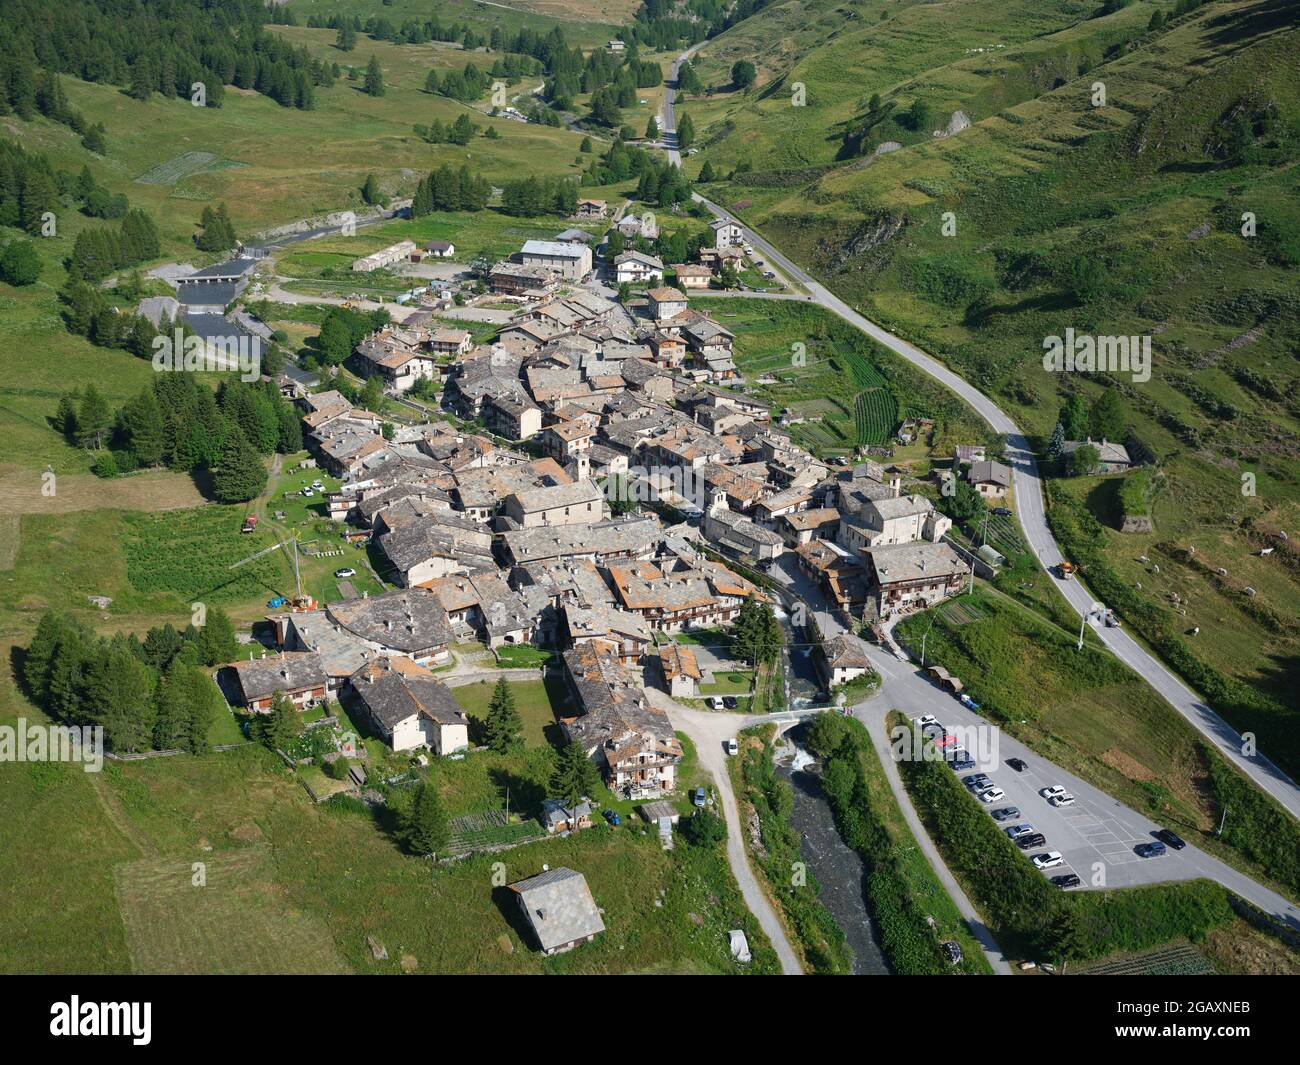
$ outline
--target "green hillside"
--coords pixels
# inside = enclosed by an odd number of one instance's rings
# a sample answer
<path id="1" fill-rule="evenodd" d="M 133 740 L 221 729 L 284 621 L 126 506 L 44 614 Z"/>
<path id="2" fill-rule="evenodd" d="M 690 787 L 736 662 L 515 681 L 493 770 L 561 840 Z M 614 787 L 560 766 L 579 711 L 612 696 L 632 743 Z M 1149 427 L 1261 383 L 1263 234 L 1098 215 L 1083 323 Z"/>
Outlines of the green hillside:
<path id="1" fill-rule="evenodd" d="M 775 95 L 744 104 L 753 133 L 734 112 L 701 131 L 704 158 L 729 179 L 708 192 L 757 225 L 864 312 L 943 357 L 1045 443 L 1067 397 L 1076 392 L 1090 405 L 1109 386 L 1119 390 L 1136 449 L 1153 457 L 1168 480 L 1152 504 L 1154 533 L 1120 535 L 1122 515 L 1113 478 L 1076 478 L 1054 482 L 1059 534 L 1112 602 L 1122 601 L 1144 635 L 1202 686 L 1221 674 L 1257 688 L 1234 688 L 1216 701 L 1240 726 L 1270 737 L 1266 748 L 1294 765 L 1300 599 L 1294 551 L 1276 533 L 1297 528 L 1300 506 L 1295 460 L 1300 451 L 1300 298 L 1300 222 L 1296 162 L 1300 154 L 1300 89 L 1294 73 L 1300 34 L 1295 3 L 1211 3 L 1148 32 L 1153 5 L 1135 4 L 986 56 L 924 68 L 853 61 L 840 36 L 829 35 L 783 76 L 806 79 L 809 100 L 835 98 L 833 87 L 859 77 L 855 99 L 804 111 L 796 121 L 821 124 L 795 135 L 763 133 Z M 901 114 L 921 95 L 942 127 L 951 109 L 962 108 L 975 124 L 950 136 L 917 138 L 892 153 L 840 160 L 847 114 L 858 120 L 872 91 Z M 1041 365 L 1044 339 L 1069 328 L 1083 335 L 1152 337 L 1153 376 L 1047 373 Z M 969 43 L 940 31 L 952 8 L 961 7 L 964 34 L 981 4 L 910 6 L 884 22 L 920 24 L 918 64 Z M 732 173 L 732 140 L 768 136 L 787 146 L 766 164 Z M 723 58 L 748 29 L 743 24 L 705 48 Z M 1068 501 L 1075 499 L 1093 520 L 1067 524 Z M 772 123 L 795 122 L 787 99 Z M 821 70 L 836 72 L 826 91 L 815 78 Z M 766 67 L 780 51 L 775 40 L 761 58 Z M 1098 82 L 1105 87 L 1105 106 L 1092 106 Z M 1243 494 L 1243 474 L 1253 474 L 1254 495 Z"/>

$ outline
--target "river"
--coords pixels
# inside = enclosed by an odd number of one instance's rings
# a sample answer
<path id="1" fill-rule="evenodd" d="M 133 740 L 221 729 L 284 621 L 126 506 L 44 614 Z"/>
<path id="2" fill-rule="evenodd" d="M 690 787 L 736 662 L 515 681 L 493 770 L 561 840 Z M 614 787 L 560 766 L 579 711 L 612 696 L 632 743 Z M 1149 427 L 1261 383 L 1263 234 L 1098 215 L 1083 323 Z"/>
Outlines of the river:
<path id="1" fill-rule="evenodd" d="M 776 772 L 791 785 L 793 794 L 792 825 L 801 834 L 803 858 L 821 886 L 820 899 L 844 932 L 853 957 L 852 972 L 856 975 L 883 975 L 890 971 L 875 937 L 875 927 L 865 899 L 866 866 L 860 856 L 843 842 L 835 825 L 832 811 L 822 789 L 819 774 L 809 769 L 814 759 L 801 747 L 795 746 L 792 759 L 789 745 L 777 757 Z M 804 726 L 797 726 L 786 738 L 797 737 Z"/>

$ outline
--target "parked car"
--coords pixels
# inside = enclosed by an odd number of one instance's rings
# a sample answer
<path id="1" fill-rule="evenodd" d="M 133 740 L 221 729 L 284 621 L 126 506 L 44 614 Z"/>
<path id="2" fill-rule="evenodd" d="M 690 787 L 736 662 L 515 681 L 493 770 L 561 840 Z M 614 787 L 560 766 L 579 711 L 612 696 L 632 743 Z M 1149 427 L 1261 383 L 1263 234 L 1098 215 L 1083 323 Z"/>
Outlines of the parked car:
<path id="1" fill-rule="evenodd" d="M 312 488 L 308 486 L 303 488 L 300 493 L 304 497 L 310 497 L 314 496 L 315 492 Z"/>
<path id="2" fill-rule="evenodd" d="M 1049 804 L 1057 808 L 1063 808 L 1075 805 L 1075 797 L 1067 792 L 1049 799 Z"/>
<path id="3" fill-rule="evenodd" d="M 706 795 L 705 788 L 701 786 L 696 788 L 692 794 L 692 802 L 695 807 L 703 808 L 706 804 Z"/>
<path id="4" fill-rule="evenodd" d="M 999 506 L 999 507 L 992 508 L 991 513 L 995 516 L 1003 517 L 1010 516 L 1011 512 L 1008 508 Z"/>
<path id="5" fill-rule="evenodd" d="M 981 788 L 992 782 L 991 779 L 986 773 L 980 773 L 972 774 L 962 779 L 962 783 L 969 788 Z"/>
<path id="6" fill-rule="evenodd" d="M 1037 869 L 1041 870 L 1060 866 L 1065 863 L 1063 857 L 1059 852 L 1049 851 L 1033 856 L 1031 860 Z"/>
<path id="7" fill-rule="evenodd" d="M 736 709 L 738 706 L 738 699 L 733 696 L 723 696 L 723 704 L 726 709 Z"/>
<path id="8" fill-rule="evenodd" d="M 957 772 L 961 772 L 973 768 L 976 764 L 974 760 L 964 751 L 951 752 L 946 758 L 950 767 Z"/>
<path id="9" fill-rule="evenodd" d="M 1007 836 L 1014 840 L 1023 836 L 1029 835 L 1035 832 L 1033 826 L 1027 823 L 1023 823 L 1003 829 Z"/>
<path id="10" fill-rule="evenodd" d="M 972 710 L 978 711 L 981 707 L 971 697 L 963 693 L 959 697 L 959 701 L 966 707 Z"/>
<path id="11" fill-rule="evenodd" d="M 1018 807 L 1012 806 L 1004 807 L 990 812 L 995 820 L 1000 822 L 1018 818 L 1021 814 Z"/>
<path id="12" fill-rule="evenodd" d="M 341 579 L 355 577 L 357 571 L 351 567 L 341 567 L 334 572 L 334 576 Z"/>
<path id="13" fill-rule="evenodd" d="M 1018 838 L 1014 840 L 1018 848 L 1022 850 L 1027 850 L 1039 847 L 1045 846 L 1047 842 L 1044 834 L 1037 832 L 1032 832 L 1029 834 Z"/>
<path id="14" fill-rule="evenodd" d="M 1081 882 L 1080 878 L 1076 874 L 1070 873 L 1055 876 L 1051 878 L 1051 882 L 1056 886 L 1064 890 L 1080 886 Z"/>
<path id="15" fill-rule="evenodd" d="M 1142 858 L 1153 858 L 1165 855 L 1167 850 L 1165 844 L 1158 841 L 1149 843 L 1139 844 L 1134 849 L 1135 854 Z"/>
<path id="16" fill-rule="evenodd" d="M 938 724 L 937 719 L 934 715 L 926 714 L 914 719 L 914 724 L 922 728 L 931 725 Z"/>
<path id="17" fill-rule="evenodd" d="M 1007 796 L 1001 787 L 993 786 L 981 791 L 978 795 L 980 801 L 986 804 L 1001 801 Z"/>
<path id="18" fill-rule="evenodd" d="M 1019 758 L 1009 758 L 1006 764 L 1016 772 L 1024 772 L 1027 768 L 1027 763 L 1023 760 Z"/>
<path id="19" fill-rule="evenodd" d="M 1185 841 L 1169 829 L 1161 829 L 1155 833 L 1157 839 L 1161 841 L 1170 848 L 1177 851 L 1184 849 L 1186 845 Z"/>
<path id="20" fill-rule="evenodd" d="M 738 743 L 736 738 L 729 738 L 724 743 L 724 748 L 728 756 L 734 756 L 738 754 Z"/>
<path id="21" fill-rule="evenodd" d="M 706 701 L 710 708 L 716 710 L 721 710 L 725 708 L 725 704 L 723 698 L 719 696 L 708 697 Z"/>
<path id="22" fill-rule="evenodd" d="M 324 491 L 325 487 L 324 483 L 320 480 L 316 480 L 312 482 L 311 487 L 315 490 L 319 492 Z"/>
<path id="23" fill-rule="evenodd" d="M 1039 794 L 1044 798 L 1049 800 L 1055 796 L 1067 794 L 1066 790 L 1063 786 L 1057 785 L 1053 785 L 1039 790 Z"/>
<path id="24" fill-rule="evenodd" d="M 611 809 L 606 809 L 603 814 L 604 819 L 612 826 L 617 826 L 621 825 L 621 816 L 618 812 Z"/>

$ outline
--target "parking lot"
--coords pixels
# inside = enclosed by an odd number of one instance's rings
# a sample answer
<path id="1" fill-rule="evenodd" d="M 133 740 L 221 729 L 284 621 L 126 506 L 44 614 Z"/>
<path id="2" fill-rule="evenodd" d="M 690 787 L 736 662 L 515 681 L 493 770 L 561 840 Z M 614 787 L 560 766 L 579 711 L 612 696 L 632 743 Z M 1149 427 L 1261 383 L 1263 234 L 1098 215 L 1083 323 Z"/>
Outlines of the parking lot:
<path id="1" fill-rule="evenodd" d="M 1004 799 L 981 804 L 991 817 L 993 811 L 1014 805 L 1021 814 L 998 824 L 1002 829 L 1026 823 L 1046 837 L 1046 844 L 1025 850 L 1025 861 L 1050 850 L 1062 854 L 1063 864 L 1043 871 L 1049 878 L 1074 872 L 1082 881 L 1081 888 L 1123 887 L 1206 875 L 1192 847 L 1180 852 L 1170 849 L 1162 857 L 1143 859 L 1134 852 L 1137 845 L 1152 842 L 1159 827 L 1079 779 L 1057 769 L 953 699 L 941 713 L 932 710 L 949 729 L 982 726 L 986 742 L 968 746 L 976 766 L 954 774 L 960 780 L 981 771 L 1006 793 Z M 1054 808 L 1039 791 L 1059 784 L 1075 797 L 1074 805 Z M 1008 759 L 1021 758 L 1028 766 L 1019 773 L 1006 764 Z"/>

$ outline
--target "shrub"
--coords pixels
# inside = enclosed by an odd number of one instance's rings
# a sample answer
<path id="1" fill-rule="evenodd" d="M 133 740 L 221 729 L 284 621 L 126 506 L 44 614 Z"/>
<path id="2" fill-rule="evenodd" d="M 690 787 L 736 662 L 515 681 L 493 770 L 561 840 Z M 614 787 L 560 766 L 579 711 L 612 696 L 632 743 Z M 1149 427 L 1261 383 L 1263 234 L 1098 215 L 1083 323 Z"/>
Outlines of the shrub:
<path id="1" fill-rule="evenodd" d="M 698 810 L 682 823 L 681 833 L 691 845 L 705 847 L 711 847 L 726 839 L 726 824 L 721 818 L 706 810 Z"/>
<path id="2" fill-rule="evenodd" d="M 91 468 L 94 475 L 106 479 L 119 476 L 120 472 L 116 458 L 111 451 L 104 451 L 99 454 L 94 461 Z"/>

